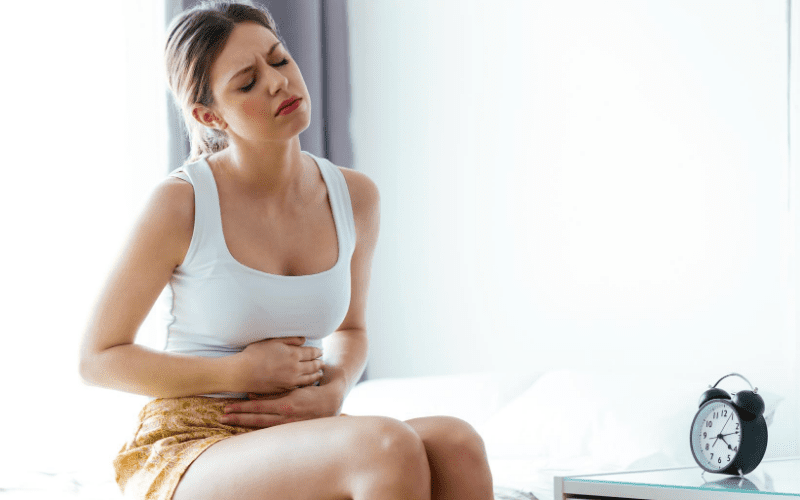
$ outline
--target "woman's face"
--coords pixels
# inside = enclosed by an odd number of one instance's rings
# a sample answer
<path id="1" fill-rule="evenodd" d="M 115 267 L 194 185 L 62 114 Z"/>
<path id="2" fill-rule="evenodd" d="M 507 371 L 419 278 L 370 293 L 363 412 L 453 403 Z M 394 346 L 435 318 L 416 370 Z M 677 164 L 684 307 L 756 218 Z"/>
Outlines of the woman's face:
<path id="1" fill-rule="evenodd" d="M 296 136 L 310 125 L 311 106 L 307 88 L 297 65 L 286 49 L 271 31 L 257 23 L 245 22 L 236 25 L 223 49 L 211 68 L 211 90 L 215 100 L 212 109 L 196 107 L 201 123 L 210 111 L 212 120 L 217 119 L 216 125 L 226 124 L 225 130 L 232 142 L 286 141 Z M 285 103 L 297 100 L 287 107 Z"/>

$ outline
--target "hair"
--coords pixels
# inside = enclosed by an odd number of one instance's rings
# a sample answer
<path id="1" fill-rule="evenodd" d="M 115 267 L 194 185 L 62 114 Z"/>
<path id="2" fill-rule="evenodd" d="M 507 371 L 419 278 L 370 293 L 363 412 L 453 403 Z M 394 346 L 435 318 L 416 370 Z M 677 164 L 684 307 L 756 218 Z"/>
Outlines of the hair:
<path id="1" fill-rule="evenodd" d="M 167 75 L 167 82 L 174 98 L 175 105 L 183 112 L 186 133 L 191 145 L 189 158 L 185 162 L 192 162 L 204 155 L 220 151 L 228 147 L 228 135 L 223 131 L 204 126 L 195 120 L 191 113 L 194 103 L 209 107 L 215 102 L 210 87 L 210 68 L 221 52 L 236 25 L 243 22 L 254 22 L 266 27 L 283 43 L 272 16 L 263 6 L 253 5 L 250 0 L 207 0 L 177 15 L 171 22 L 167 32 L 164 59 Z"/>

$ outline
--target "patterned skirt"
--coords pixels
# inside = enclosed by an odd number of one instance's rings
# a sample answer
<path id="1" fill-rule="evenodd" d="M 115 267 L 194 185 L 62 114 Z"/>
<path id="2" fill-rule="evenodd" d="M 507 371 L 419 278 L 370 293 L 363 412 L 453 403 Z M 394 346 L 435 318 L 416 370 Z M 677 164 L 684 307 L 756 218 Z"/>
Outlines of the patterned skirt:
<path id="1" fill-rule="evenodd" d="M 240 399 L 201 397 L 184 397 L 168 399 L 157 399 L 146 404 L 139 414 L 139 427 L 130 441 L 123 446 L 113 463 L 116 474 L 116 480 L 126 499 L 147 500 L 170 500 L 183 474 L 197 457 L 210 446 L 226 438 L 255 430 L 251 428 L 223 424 L 219 422 L 225 406 Z"/>

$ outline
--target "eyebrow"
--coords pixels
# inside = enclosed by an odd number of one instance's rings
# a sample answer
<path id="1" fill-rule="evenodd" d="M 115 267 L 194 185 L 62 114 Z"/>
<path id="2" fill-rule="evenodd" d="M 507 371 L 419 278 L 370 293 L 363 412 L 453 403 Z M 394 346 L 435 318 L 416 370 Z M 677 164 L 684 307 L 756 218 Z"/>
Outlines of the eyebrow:
<path id="1" fill-rule="evenodd" d="M 228 83 L 229 83 L 237 77 L 243 74 L 253 70 L 255 67 L 254 63 L 247 66 L 239 70 L 229 78 Z M 274 51 L 281 43 L 280 40 L 273 45 L 267 53 L 267 57 L 271 55 Z"/>

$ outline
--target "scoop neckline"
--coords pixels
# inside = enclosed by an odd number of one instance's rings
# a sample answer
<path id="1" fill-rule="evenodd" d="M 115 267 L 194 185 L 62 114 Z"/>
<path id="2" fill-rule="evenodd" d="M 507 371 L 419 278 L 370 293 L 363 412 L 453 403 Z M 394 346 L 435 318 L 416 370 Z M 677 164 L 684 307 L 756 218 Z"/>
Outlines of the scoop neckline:
<path id="1" fill-rule="evenodd" d="M 216 209 L 215 211 L 221 236 L 222 245 L 226 258 L 239 267 L 249 272 L 262 276 L 279 279 L 291 280 L 320 277 L 332 272 L 338 268 L 343 259 L 343 246 L 339 220 L 335 204 L 331 199 L 331 187 L 327 175 L 317 157 L 305 151 L 300 152 L 311 158 L 319 170 L 324 182 L 326 186 L 328 201 L 330 205 L 336 233 L 338 254 L 337 255 L 337 260 L 331 268 L 317 273 L 298 275 L 285 275 L 266 272 L 246 265 L 237 260 L 232 254 L 225 239 L 224 229 L 222 223 L 221 208 L 218 189 L 215 177 L 207 160 L 207 155 L 201 158 L 201 161 L 204 165 L 211 180 L 211 184 L 215 199 Z"/>

